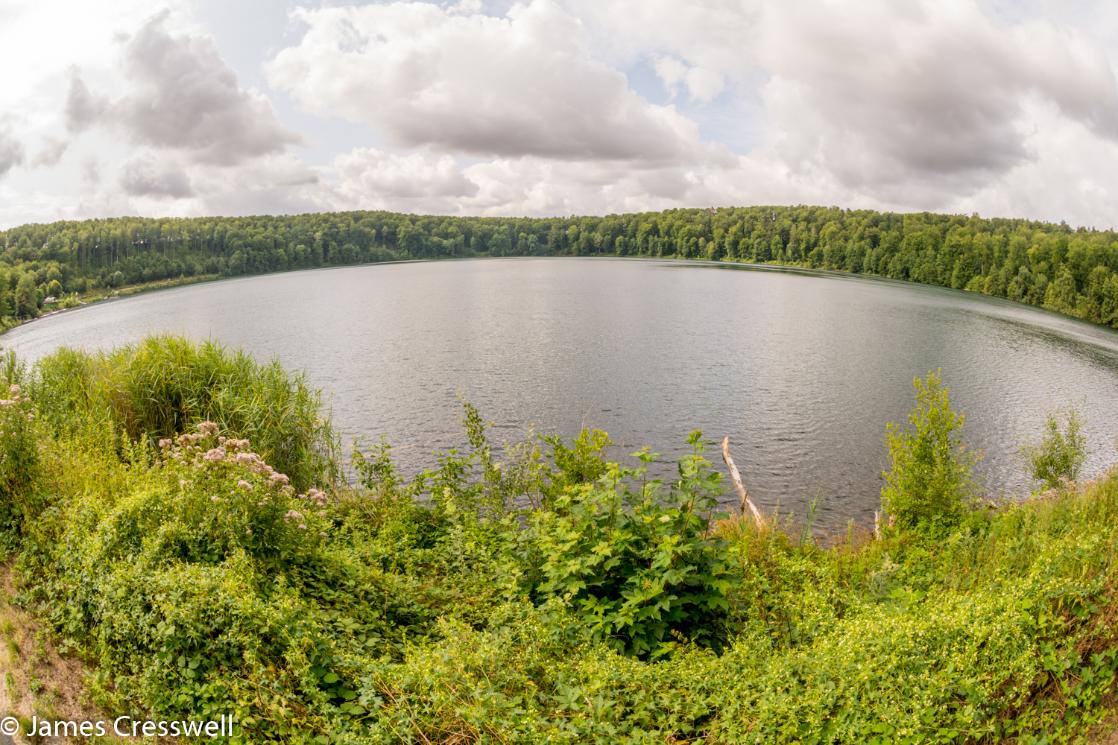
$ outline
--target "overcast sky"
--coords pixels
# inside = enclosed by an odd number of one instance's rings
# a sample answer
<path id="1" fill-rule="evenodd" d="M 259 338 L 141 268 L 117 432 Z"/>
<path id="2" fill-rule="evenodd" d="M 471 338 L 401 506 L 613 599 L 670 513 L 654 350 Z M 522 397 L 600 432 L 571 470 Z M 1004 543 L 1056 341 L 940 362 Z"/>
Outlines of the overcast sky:
<path id="1" fill-rule="evenodd" d="M 100 216 L 237 214 L 369 209 L 480 215 L 569 215 L 698 206 L 801 203 L 1031 217 L 1099 227 L 1118 226 L 1118 3 L 1065 0 L 707 0 L 557 0 L 428 2 L 304 3 L 293 0 L 202 0 L 79 2 L 0 0 L 0 225 Z"/>

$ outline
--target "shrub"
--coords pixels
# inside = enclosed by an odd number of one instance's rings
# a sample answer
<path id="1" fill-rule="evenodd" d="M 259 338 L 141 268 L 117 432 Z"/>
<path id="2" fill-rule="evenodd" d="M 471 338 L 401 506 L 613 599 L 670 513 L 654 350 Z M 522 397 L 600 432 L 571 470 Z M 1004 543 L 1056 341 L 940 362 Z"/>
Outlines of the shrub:
<path id="1" fill-rule="evenodd" d="M 975 494 L 971 473 L 976 458 L 966 450 L 959 434 L 966 418 L 951 409 L 948 390 L 942 385 L 939 370 L 928 374 L 927 379 L 915 379 L 916 405 L 908 417 L 911 430 L 904 430 L 890 423 L 887 430 L 887 440 L 891 461 L 891 469 L 883 474 L 887 484 L 882 489 L 882 506 L 899 528 L 940 529 L 956 524 L 969 506 Z"/>
<path id="2" fill-rule="evenodd" d="M 1086 440 L 1078 414 L 1074 411 L 1069 411 L 1066 415 L 1063 430 L 1056 415 L 1049 414 L 1046 420 L 1046 433 L 1039 443 L 1024 446 L 1023 452 L 1029 463 L 1032 478 L 1047 489 L 1053 489 L 1077 479 L 1086 457 Z"/>
<path id="3" fill-rule="evenodd" d="M 574 485 L 554 497 L 550 508 L 533 513 L 530 537 L 535 552 L 542 557 L 541 580 L 535 591 L 543 597 L 556 597 L 572 605 L 576 614 L 593 629 L 595 636 L 620 650 L 641 657 L 658 657 L 668 652 L 675 641 L 687 640 L 718 648 L 724 641 L 723 619 L 729 606 L 726 596 L 728 583 L 719 540 L 708 532 L 710 516 L 720 492 L 720 477 L 704 457 L 700 432 L 693 432 L 689 440 L 694 452 L 680 461 L 678 481 L 665 490 L 659 481 L 645 481 L 645 467 L 630 470 L 611 463 L 597 482 Z M 647 464 L 654 456 L 644 451 L 638 456 Z"/>

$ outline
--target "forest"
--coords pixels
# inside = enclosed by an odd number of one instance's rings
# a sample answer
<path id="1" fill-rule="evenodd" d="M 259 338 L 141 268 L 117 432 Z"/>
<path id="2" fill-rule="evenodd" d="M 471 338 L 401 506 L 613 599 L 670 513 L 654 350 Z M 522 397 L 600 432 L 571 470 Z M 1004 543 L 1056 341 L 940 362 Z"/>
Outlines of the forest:
<path id="1" fill-rule="evenodd" d="M 385 212 L 354 212 L 275 216 L 186 218 L 114 218 L 26 225 L 0 232 L 0 316 L 9 325 L 93 295 L 112 294 L 122 288 L 156 283 L 391 260 L 487 256 L 636 256 L 716 260 L 783 265 L 864 274 L 954 288 L 1022 302 L 1118 329 L 1118 233 L 1035 221 L 924 213 L 904 214 L 810 206 L 760 207 L 679 209 L 653 213 L 555 218 L 497 218 L 426 216 Z"/>

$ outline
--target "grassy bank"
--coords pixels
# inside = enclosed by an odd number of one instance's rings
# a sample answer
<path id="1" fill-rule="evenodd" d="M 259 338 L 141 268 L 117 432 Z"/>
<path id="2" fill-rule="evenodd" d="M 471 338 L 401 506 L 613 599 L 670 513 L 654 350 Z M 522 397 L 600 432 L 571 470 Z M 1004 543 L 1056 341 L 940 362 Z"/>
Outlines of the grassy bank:
<path id="1" fill-rule="evenodd" d="M 89 690 L 103 710 L 172 718 L 236 716 L 245 743 L 536 742 L 1054 742 L 1081 739 L 1113 706 L 1118 659 L 1118 472 L 1081 486 L 1061 486 L 1019 506 L 979 507 L 961 459 L 945 392 L 932 377 L 920 387 L 913 422 L 888 437 L 894 465 L 884 499 L 890 514 L 879 539 L 857 529 L 822 546 L 806 535 L 715 513 L 724 486 L 697 433 L 671 484 L 646 479 L 642 454 L 628 466 L 605 460 L 603 433 L 586 432 L 571 443 L 548 437 L 496 453 L 478 413 L 465 407 L 463 448 L 442 455 L 412 482 L 395 473 L 387 445 L 355 453 L 356 486 L 339 482 L 339 449 L 314 392 L 299 378 L 216 347 L 163 338 L 104 355 L 61 351 L 27 371 L 10 362 L 2 374 L 10 393 L 0 404 L 0 531 L 15 563 L 19 602 L 90 668 Z"/>

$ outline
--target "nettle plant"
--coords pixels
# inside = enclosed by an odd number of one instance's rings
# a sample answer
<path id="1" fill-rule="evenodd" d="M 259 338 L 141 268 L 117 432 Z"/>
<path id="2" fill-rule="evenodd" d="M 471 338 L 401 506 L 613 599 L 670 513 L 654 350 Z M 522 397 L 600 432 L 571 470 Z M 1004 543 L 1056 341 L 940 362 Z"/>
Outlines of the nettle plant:
<path id="1" fill-rule="evenodd" d="M 721 541 L 709 532 L 711 515 L 720 493 L 720 476 L 704 456 L 701 435 L 697 430 L 688 437 L 693 452 L 679 461 L 679 478 L 668 487 L 658 480 L 646 480 L 647 466 L 656 456 L 646 450 L 634 454 L 643 464 L 634 469 L 607 462 L 603 473 L 594 482 L 575 482 L 553 497 L 550 507 L 531 514 L 531 543 L 541 563 L 536 594 L 545 599 L 561 600 L 592 629 L 594 635 L 620 651 L 646 659 L 663 656 L 681 641 L 721 649 L 724 641 L 724 621 L 728 608 L 729 571 L 724 562 Z"/>

